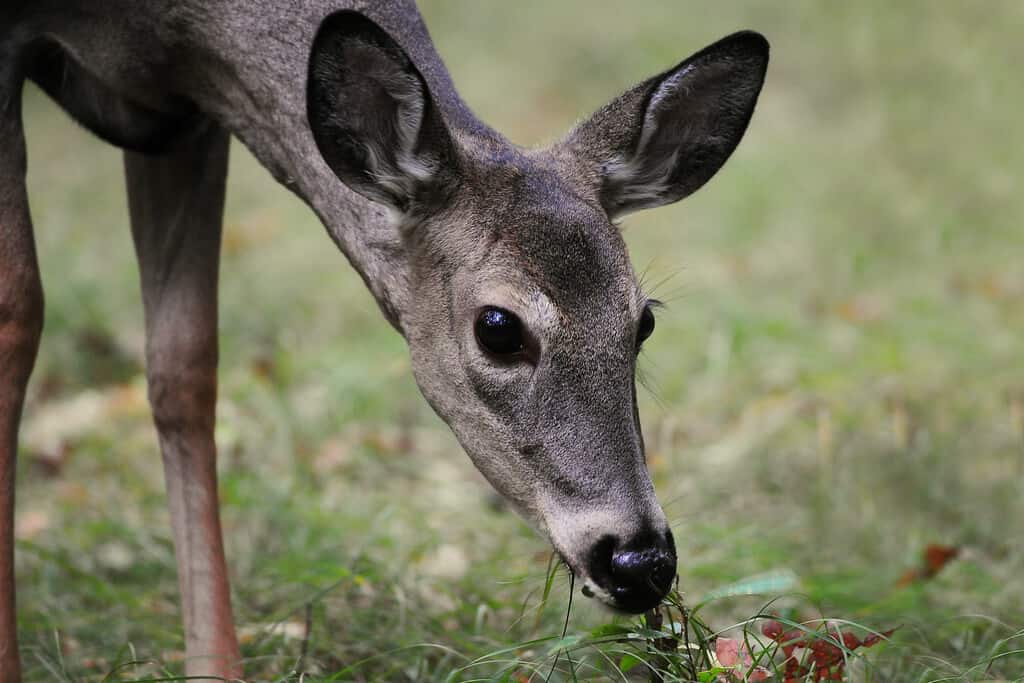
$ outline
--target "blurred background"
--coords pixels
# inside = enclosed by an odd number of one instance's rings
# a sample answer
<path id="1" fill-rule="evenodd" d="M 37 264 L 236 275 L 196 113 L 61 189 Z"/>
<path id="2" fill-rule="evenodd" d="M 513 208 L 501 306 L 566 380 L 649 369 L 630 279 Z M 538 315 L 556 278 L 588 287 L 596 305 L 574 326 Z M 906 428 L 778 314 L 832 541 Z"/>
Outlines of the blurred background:
<path id="1" fill-rule="evenodd" d="M 767 84 L 744 142 L 710 185 L 678 205 L 629 217 L 624 228 L 632 257 L 654 297 L 667 301 L 640 364 L 647 385 L 641 407 L 652 472 L 679 544 L 679 588 L 693 604 L 737 580 L 766 573 L 781 580 L 776 610 L 856 620 L 879 630 L 903 624 L 891 681 L 928 668 L 958 676 L 1024 627 L 1024 266 L 1023 125 L 1024 5 L 1018 2 L 787 3 L 583 2 L 454 3 L 422 1 L 424 16 L 462 94 L 479 115 L 521 145 L 543 145 L 627 87 L 737 29 L 758 29 L 773 43 Z M 387 651 L 342 679 L 432 680 L 480 655 L 562 631 L 569 581 L 563 574 L 541 608 L 549 548 L 496 499 L 414 388 L 405 347 L 312 214 L 234 143 L 222 267 L 219 437 L 223 513 L 238 623 L 254 680 L 287 674 L 306 639 L 312 671 L 331 672 Z M 174 565 L 157 445 L 145 400 L 142 317 L 118 151 L 91 138 L 31 86 L 25 96 L 32 206 L 47 298 L 44 340 L 25 413 L 18 491 L 19 620 L 29 680 L 97 680 L 122 659 L 154 659 L 175 669 L 183 656 Z M 718 600 L 705 616 L 722 628 L 757 612 L 764 596 Z M 613 618 L 577 596 L 568 628 L 584 632 Z M 1006 657 L 965 676 L 1011 677 L 1024 663 Z M 957 556 L 939 571 L 923 559 L 931 546 Z"/>

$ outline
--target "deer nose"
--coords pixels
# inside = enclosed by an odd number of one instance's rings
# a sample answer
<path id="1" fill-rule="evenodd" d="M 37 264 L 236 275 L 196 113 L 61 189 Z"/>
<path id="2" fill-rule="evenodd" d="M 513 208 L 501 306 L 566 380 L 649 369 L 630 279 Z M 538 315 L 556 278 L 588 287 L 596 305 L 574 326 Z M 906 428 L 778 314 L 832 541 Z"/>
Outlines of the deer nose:
<path id="1" fill-rule="evenodd" d="M 613 537 L 605 537 L 598 543 L 592 556 L 591 576 L 607 590 L 614 603 L 614 607 L 630 613 L 640 613 L 656 607 L 670 590 L 676 571 L 676 554 L 671 531 L 663 534 L 644 533 L 622 544 Z"/>

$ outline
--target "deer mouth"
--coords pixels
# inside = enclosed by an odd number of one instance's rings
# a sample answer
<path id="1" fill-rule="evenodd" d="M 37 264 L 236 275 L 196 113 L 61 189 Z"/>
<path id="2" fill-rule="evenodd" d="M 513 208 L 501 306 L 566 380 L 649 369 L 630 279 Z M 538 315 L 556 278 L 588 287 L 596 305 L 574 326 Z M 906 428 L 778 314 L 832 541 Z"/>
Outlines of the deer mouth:
<path id="1" fill-rule="evenodd" d="M 595 599 L 614 612 L 629 615 L 641 614 L 657 607 L 665 598 L 668 594 L 671 586 L 671 579 L 668 587 L 653 585 L 639 593 L 634 590 L 626 589 L 606 589 L 591 579 L 585 579 L 581 588 L 581 592 L 585 597 Z"/>

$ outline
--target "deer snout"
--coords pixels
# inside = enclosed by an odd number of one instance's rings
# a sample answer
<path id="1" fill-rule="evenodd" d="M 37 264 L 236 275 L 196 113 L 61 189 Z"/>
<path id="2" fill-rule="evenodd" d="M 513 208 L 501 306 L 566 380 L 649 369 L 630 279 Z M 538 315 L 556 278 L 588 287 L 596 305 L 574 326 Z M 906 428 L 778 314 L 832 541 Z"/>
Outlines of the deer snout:
<path id="1" fill-rule="evenodd" d="M 668 593 L 676 573 L 677 556 L 671 531 L 667 530 L 663 533 L 643 533 L 628 539 L 620 539 L 614 536 L 604 536 L 593 546 L 588 559 L 588 572 L 591 579 L 607 597 L 612 607 L 630 613 L 640 613 L 656 607 Z"/>

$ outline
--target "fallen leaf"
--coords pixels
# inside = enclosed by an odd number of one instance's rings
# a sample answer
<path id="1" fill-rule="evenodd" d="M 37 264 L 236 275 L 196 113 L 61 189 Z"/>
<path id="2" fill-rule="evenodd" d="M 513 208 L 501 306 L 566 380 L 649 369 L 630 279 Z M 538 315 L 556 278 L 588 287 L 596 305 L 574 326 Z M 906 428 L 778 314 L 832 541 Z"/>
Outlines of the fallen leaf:
<path id="1" fill-rule="evenodd" d="M 724 683 L 731 683 L 735 681 L 768 681 L 772 674 L 765 668 L 758 666 L 753 666 L 753 658 L 746 643 L 736 639 L 720 637 L 715 640 L 715 656 L 719 666 L 733 670 L 725 674 L 720 675 L 718 680 Z"/>
<path id="2" fill-rule="evenodd" d="M 762 625 L 762 633 L 780 645 L 784 655 L 784 683 L 802 683 L 812 672 L 815 681 L 827 681 L 842 680 L 848 652 L 861 648 L 871 647 L 892 635 L 896 629 L 873 633 L 862 639 L 852 632 L 842 630 L 837 627 L 829 627 L 826 633 L 801 631 L 797 629 L 785 630 L 780 622 L 769 618 Z M 797 649 L 802 651 L 798 656 Z"/>
<path id="3" fill-rule="evenodd" d="M 22 442 L 27 451 L 37 454 L 33 460 L 45 460 L 59 470 L 70 453 L 69 445 L 79 441 L 84 437 L 95 432 L 97 425 L 104 425 L 111 419 L 127 416 L 144 415 L 149 411 L 144 385 L 141 381 L 102 389 L 87 390 L 67 398 L 48 402 L 36 407 L 28 417 L 23 429 Z"/>
<path id="4" fill-rule="evenodd" d="M 897 586 L 903 587 L 915 582 L 931 579 L 939 573 L 947 564 L 958 556 L 960 552 L 960 547 L 936 544 L 930 544 L 924 549 L 921 566 L 906 571 L 897 582 Z"/>
<path id="5" fill-rule="evenodd" d="M 867 295 L 860 295 L 838 304 L 835 309 L 836 315 L 846 321 L 855 324 L 865 324 L 875 322 L 883 318 L 885 314 L 885 307 L 881 299 Z"/>
<path id="6" fill-rule="evenodd" d="M 443 544 L 435 552 L 424 559 L 420 564 L 421 571 L 428 576 L 450 580 L 456 580 L 463 577 L 469 568 L 469 561 L 464 551 L 459 546 L 452 544 Z"/>
<path id="7" fill-rule="evenodd" d="M 96 557 L 100 564 L 106 568 L 115 571 L 123 572 L 128 570 L 135 562 L 135 556 L 131 549 L 126 544 L 114 541 L 101 545 L 96 551 Z"/>
<path id="8" fill-rule="evenodd" d="M 960 548 L 953 546 L 933 544 L 926 547 L 924 555 L 924 564 L 925 578 L 930 578 L 934 576 L 946 566 L 949 562 L 957 557 L 960 553 Z"/>
<path id="9" fill-rule="evenodd" d="M 61 440 L 53 442 L 51 447 L 41 450 L 32 450 L 28 455 L 31 464 L 43 477 L 52 478 L 59 476 L 70 459 L 74 449 L 69 442 Z"/>
<path id="10" fill-rule="evenodd" d="M 342 468 L 352 460 L 352 450 L 349 444 L 340 438 L 331 438 L 322 444 L 313 460 L 312 467 L 317 474 L 323 475 Z"/>
<path id="11" fill-rule="evenodd" d="M 304 621 L 283 621 L 273 623 L 244 625 L 238 628 L 237 635 L 240 644 L 245 644 L 271 637 L 279 637 L 286 641 L 302 640 L 307 637 L 306 625 Z"/>
<path id="12" fill-rule="evenodd" d="M 20 513 L 16 516 L 15 529 L 15 537 L 19 540 L 30 540 L 36 537 L 43 532 L 50 528 L 51 521 L 49 516 L 46 512 L 39 510 L 31 510 Z"/>
<path id="13" fill-rule="evenodd" d="M 719 664 L 725 667 L 734 667 L 741 664 L 741 642 L 735 639 L 719 637 L 715 643 L 715 654 Z"/>

